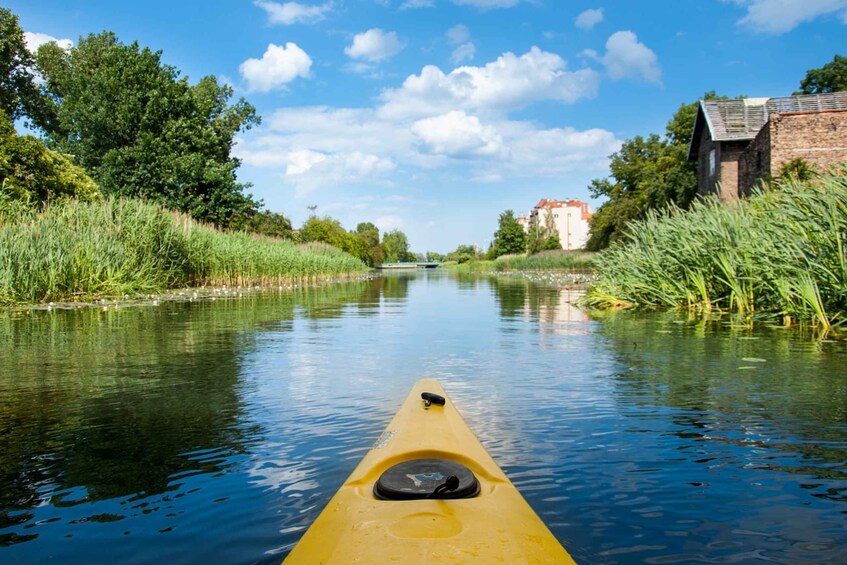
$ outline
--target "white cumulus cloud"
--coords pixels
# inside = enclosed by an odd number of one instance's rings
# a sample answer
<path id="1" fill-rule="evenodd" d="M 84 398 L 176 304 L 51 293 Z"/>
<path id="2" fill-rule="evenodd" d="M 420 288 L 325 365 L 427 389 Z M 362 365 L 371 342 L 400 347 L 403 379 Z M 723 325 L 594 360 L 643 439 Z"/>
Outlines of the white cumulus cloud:
<path id="1" fill-rule="evenodd" d="M 603 8 L 597 9 L 589 9 L 580 13 L 575 20 L 575 26 L 581 29 L 588 30 L 592 29 L 594 26 L 603 21 L 604 17 Z"/>
<path id="2" fill-rule="evenodd" d="M 586 69 L 573 73 L 565 70 L 565 62 L 555 55 L 534 48 L 521 57 L 507 52 L 496 60 L 477 67 L 460 67 L 446 74 L 436 67 L 428 66 L 393 89 L 384 89 L 375 106 L 368 108 L 338 108 L 319 106 L 281 108 L 266 117 L 262 126 L 241 136 L 233 153 L 247 165 L 279 171 L 283 184 L 302 196 L 322 187 L 390 187 L 410 181 L 427 182 L 448 170 L 471 182 L 497 182 L 520 178 L 559 178 L 572 173 L 603 173 L 608 166 L 608 156 L 622 145 L 612 132 L 600 129 L 579 130 L 568 127 L 545 127 L 536 122 L 509 119 L 508 113 L 537 101 L 550 100 L 568 103 L 596 92 L 599 73 Z"/>
<path id="3" fill-rule="evenodd" d="M 296 150 L 288 153 L 285 158 L 287 165 L 285 175 L 290 176 L 304 174 L 310 170 L 316 165 L 326 160 L 327 156 L 321 153 L 309 150 Z"/>
<path id="4" fill-rule="evenodd" d="M 601 59 L 610 77 L 615 80 L 623 78 L 635 78 L 650 83 L 661 84 L 661 70 L 657 57 L 653 51 L 638 40 L 637 35 L 630 31 L 619 31 L 610 36 L 606 44 L 606 53 Z"/>
<path id="5" fill-rule="evenodd" d="M 808 22 L 823 16 L 834 14 L 839 16 L 842 22 L 847 24 L 847 0 L 737 0 L 733 3 L 746 6 L 747 14 L 737 23 L 756 32 L 778 35 L 790 31 L 802 23 Z"/>
<path id="6" fill-rule="evenodd" d="M 288 2 L 282 3 L 259 0 L 253 3 L 262 9 L 267 13 L 269 23 L 274 24 L 292 25 L 299 23 L 308 24 L 315 23 L 324 19 L 327 13 L 332 10 L 332 3 L 327 3 L 320 5 L 308 5 L 295 2 Z"/>
<path id="7" fill-rule="evenodd" d="M 470 38 L 470 32 L 466 25 L 458 24 L 449 29 L 446 33 L 448 40 L 451 44 L 457 44 L 465 42 Z"/>
<path id="8" fill-rule="evenodd" d="M 27 48 L 31 53 L 35 53 L 40 46 L 51 42 L 55 42 L 60 47 L 65 50 L 69 50 L 73 45 L 73 41 L 69 39 L 59 39 L 47 34 L 35 32 L 24 32 L 24 38 Z"/>
<path id="9" fill-rule="evenodd" d="M 499 126 L 501 133 L 509 144 L 511 158 L 504 166 L 513 176 L 531 176 L 539 173 L 543 176 L 551 176 L 564 175 L 574 171 L 603 170 L 608 167 L 608 156 L 620 149 L 621 143 L 611 131 L 595 128 L 581 131 L 571 127 L 540 129 L 530 122 L 510 122 Z"/>
<path id="10" fill-rule="evenodd" d="M 363 59 L 370 62 L 377 62 L 392 57 L 401 51 L 404 46 L 395 32 L 385 32 L 378 28 L 373 28 L 362 33 L 356 34 L 353 39 L 353 43 L 344 50 L 345 54 L 354 59 Z"/>
<path id="11" fill-rule="evenodd" d="M 501 152 L 502 140 L 494 127 L 484 126 L 476 116 L 470 116 L 462 111 L 452 111 L 446 114 L 417 121 L 412 125 L 412 131 L 420 140 L 428 152 L 459 157 L 493 155 Z"/>
<path id="12" fill-rule="evenodd" d="M 453 51 L 450 59 L 452 63 L 459 64 L 465 61 L 471 60 L 475 57 L 476 49 L 473 42 L 466 42 L 456 47 Z"/>
<path id="13" fill-rule="evenodd" d="M 407 77 L 400 88 L 384 90 L 381 96 L 385 103 L 380 112 L 390 116 L 409 115 L 413 116 L 442 114 L 454 109 L 504 111 L 521 108 L 537 101 L 550 100 L 572 103 L 579 99 L 594 96 L 598 88 L 599 78 L 595 70 L 587 69 L 571 72 L 567 71 L 565 61 L 555 54 L 534 47 L 522 56 L 506 53 L 482 67 L 462 66 L 446 74 L 437 67 L 429 65 L 423 68 L 420 74 Z"/>
<path id="14" fill-rule="evenodd" d="M 372 181 L 393 170 L 396 166 L 391 159 L 361 152 L 343 153 L 320 155 L 309 155 L 313 152 L 306 150 L 293 152 L 307 154 L 304 158 L 304 163 L 308 168 L 300 172 L 295 173 L 287 168 L 285 177 L 296 189 L 296 195 L 302 196 L 322 187 L 331 186 L 337 186 L 343 183 L 358 182 L 364 179 Z"/>
<path id="15" fill-rule="evenodd" d="M 289 42 L 284 46 L 270 44 L 261 59 L 251 58 L 241 64 L 239 68 L 242 76 L 247 82 L 249 91 L 268 92 L 275 89 L 281 88 L 298 77 L 309 78 L 312 61 L 308 54 L 294 43 Z"/>

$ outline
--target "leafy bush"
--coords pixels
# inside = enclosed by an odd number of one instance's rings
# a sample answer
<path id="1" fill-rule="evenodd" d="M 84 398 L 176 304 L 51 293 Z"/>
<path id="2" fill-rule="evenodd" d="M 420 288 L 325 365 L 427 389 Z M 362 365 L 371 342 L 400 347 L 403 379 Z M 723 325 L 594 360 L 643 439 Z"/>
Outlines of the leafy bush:
<path id="1" fill-rule="evenodd" d="M 3 198 L 17 201 L 25 205 L 35 205 L 41 203 L 77 198 L 84 200 L 93 200 L 101 197 L 97 185 L 81 168 L 73 164 L 66 156 L 48 149 L 37 139 L 31 136 L 18 136 L 7 115 L 0 110 L 0 182 Z"/>

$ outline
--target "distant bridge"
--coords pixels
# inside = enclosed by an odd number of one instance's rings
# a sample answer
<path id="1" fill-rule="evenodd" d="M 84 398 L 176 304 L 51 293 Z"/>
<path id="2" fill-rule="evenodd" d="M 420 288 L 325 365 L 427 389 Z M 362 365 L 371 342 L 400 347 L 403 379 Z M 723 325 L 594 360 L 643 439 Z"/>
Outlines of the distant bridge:
<path id="1" fill-rule="evenodd" d="M 436 268 L 441 264 L 438 262 L 397 262 L 393 263 L 384 263 L 376 268 L 386 270 L 409 269 L 432 269 Z"/>

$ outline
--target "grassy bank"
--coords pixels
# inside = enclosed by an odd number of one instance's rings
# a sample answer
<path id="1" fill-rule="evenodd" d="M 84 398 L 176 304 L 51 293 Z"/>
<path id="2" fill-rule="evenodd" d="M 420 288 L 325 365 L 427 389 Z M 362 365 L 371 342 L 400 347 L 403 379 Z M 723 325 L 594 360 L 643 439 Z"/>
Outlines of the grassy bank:
<path id="1" fill-rule="evenodd" d="M 357 259 L 332 247 L 313 244 L 302 246 L 289 242 L 241 233 L 225 233 L 154 205 L 132 200 L 109 199 L 93 203 L 73 202 L 50 206 L 38 213 L 7 208 L 0 212 L 0 303 L 39 302 L 85 296 L 108 296 L 157 292 L 180 286 L 269 284 L 333 277 L 363 272 L 368 268 Z"/>
<path id="2" fill-rule="evenodd" d="M 587 303 L 597 306 L 630 306 L 686 307 L 706 310 L 719 309 L 757 318 L 773 319 L 788 324 L 796 320 L 809 321 L 823 328 L 844 322 L 847 305 L 847 167 L 838 175 L 828 175 L 806 183 L 790 180 L 775 189 L 730 206 L 710 199 L 696 204 L 690 211 L 671 210 L 663 213 L 652 213 L 645 221 L 632 224 L 629 240 L 612 246 L 595 258 L 600 280 L 586 298 Z"/>
<path id="3" fill-rule="evenodd" d="M 537 254 L 528 256 L 524 255 L 508 255 L 500 257 L 492 263 L 495 271 L 540 271 L 563 270 L 585 270 L 594 268 L 592 261 L 594 254 L 580 251 L 543 251 Z"/>
<path id="4" fill-rule="evenodd" d="M 594 268 L 592 261 L 594 254 L 578 251 L 546 251 L 533 255 L 505 255 L 493 260 L 472 260 L 459 264 L 447 263 L 442 266 L 449 269 L 474 272 L 542 271 L 579 270 L 586 270 Z"/>

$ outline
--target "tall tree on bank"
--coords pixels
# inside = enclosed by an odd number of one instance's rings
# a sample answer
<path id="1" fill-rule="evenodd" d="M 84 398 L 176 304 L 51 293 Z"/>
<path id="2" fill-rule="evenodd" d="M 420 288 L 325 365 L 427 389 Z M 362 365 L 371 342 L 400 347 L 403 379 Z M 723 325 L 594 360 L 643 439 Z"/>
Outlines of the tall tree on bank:
<path id="1" fill-rule="evenodd" d="M 544 216 L 544 221 L 543 226 L 539 221 L 536 215 L 531 222 L 527 235 L 527 253 L 531 255 L 546 250 L 557 250 L 562 248 L 558 230 L 555 224 L 552 209 L 546 208 Z"/>
<path id="2" fill-rule="evenodd" d="M 161 62 L 161 52 L 154 52 L 135 43 L 124 45 L 110 31 L 80 39 L 78 46 L 65 51 L 54 43 L 41 46 L 37 55 L 37 63 L 53 102 L 58 120 L 47 129 L 49 143 L 61 152 L 73 155 L 98 183 L 105 194 L 145 198 L 188 213 L 198 219 L 227 227 L 235 217 L 249 213 L 258 203 L 243 192 L 249 185 L 236 182 L 235 172 L 240 163 L 231 153 L 236 134 L 260 122 L 254 107 L 242 99 L 230 105 L 233 90 L 209 75 L 192 86 L 176 69 Z"/>
<path id="3" fill-rule="evenodd" d="M 827 93 L 843 91 L 847 91 L 847 57 L 836 54 L 831 62 L 827 63 L 820 68 L 808 70 L 805 77 L 800 83 L 800 90 L 794 94 L 806 94 Z"/>
<path id="4" fill-rule="evenodd" d="M 312 216 L 306 220 L 300 230 L 299 235 L 301 242 L 310 242 L 314 241 L 323 242 L 345 251 L 349 250 L 348 234 L 339 221 L 329 216 L 320 217 Z"/>
<path id="5" fill-rule="evenodd" d="M 619 151 L 611 155 L 610 178 L 592 180 L 589 189 L 594 198 L 604 197 L 608 199 L 597 211 L 590 221 L 590 236 L 585 248 L 598 251 L 623 236 L 629 223 L 644 218 L 648 210 L 662 208 L 672 203 L 682 208 L 688 208 L 696 196 L 696 163 L 688 162 L 687 156 L 699 101 L 688 104 L 682 104 L 667 125 L 665 135 L 652 134 L 646 137 L 638 136 L 625 142 Z M 721 99 L 713 91 L 703 95 L 706 100 Z"/>
<path id="6" fill-rule="evenodd" d="M 36 83 L 33 71 L 35 64 L 32 54 L 27 50 L 23 32 L 17 16 L 7 9 L 0 7 L 0 109 L 13 121 L 24 117 L 29 125 L 44 128 L 48 126 L 51 117 L 47 100 Z"/>
<path id="7" fill-rule="evenodd" d="M 409 251 L 409 246 L 408 239 L 405 233 L 398 229 L 394 229 L 385 233 L 382 238 L 382 245 L 384 249 L 385 257 L 385 262 L 406 262 L 416 261 L 417 257 Z"/>
<path id="8" fill-rule="evenodd" d="M 527 236 L 523 228 L 517 221 L 512 210 L 507 210 L 500 214 L 498 224 L 498 229 L 494 234 L 494 239 L 490 253 L 493 258 L 508 254 L 516 254 L 525 252 L 527 243 Z"/>
<path id="9" fill-rule="evenodd" d="M 380 242 L 380 235 L 379 230 L 376 225 L 370 222 L 362 222 L 356 226 L 355 234 L 359 240 L 362 250 L 361 256 L 356 255 L 370 266 L 374 267 L 382 264 L 385 260 L 385 250 L 383 246 Z"/>

